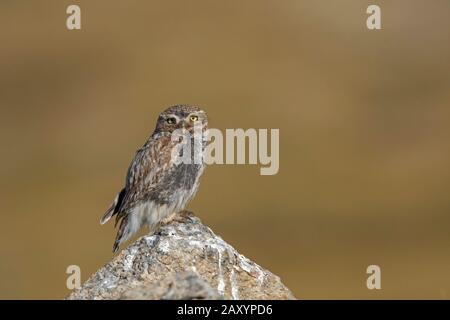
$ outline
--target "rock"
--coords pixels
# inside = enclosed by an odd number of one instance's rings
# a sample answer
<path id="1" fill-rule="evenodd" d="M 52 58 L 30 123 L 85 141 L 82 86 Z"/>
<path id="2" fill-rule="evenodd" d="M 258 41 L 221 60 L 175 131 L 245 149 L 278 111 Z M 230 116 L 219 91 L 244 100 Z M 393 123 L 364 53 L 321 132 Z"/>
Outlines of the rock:
<path id="1" fill-rule="evenodd" d="M 283 285 L 278 277 L 241 255 L 231 246 L 215 234 L 190 212 L 184 211 L 178 218 L 161 227 L 153 234 L 142 237 L 119 254 L 90 277 L 79 289 L 75 289 L 66 299 L 296 299 L 289 289 Z"/>
<path id="2" fill-rule="evenodd" d="M 195 273 L 191 271 L 176 274 L 165 278 L 162 282 L 141 285 L 131 289 L 123 294 L 121 298 L 136 300 L 156 299 L 171 300 L 184 300 L 201 299 L 214 300 L 223 299 L 223 296 L 219 294 L 217 290 L 213 288 Z"/>

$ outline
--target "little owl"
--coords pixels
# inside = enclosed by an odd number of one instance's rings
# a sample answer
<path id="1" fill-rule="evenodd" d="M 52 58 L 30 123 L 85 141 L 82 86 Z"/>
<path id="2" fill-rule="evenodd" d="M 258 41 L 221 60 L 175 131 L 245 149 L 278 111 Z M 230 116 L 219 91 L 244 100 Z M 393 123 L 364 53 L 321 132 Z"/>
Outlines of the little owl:
<path id="1" fill-rule="evenodd" d="M 124 187 L 117 195 L 114 201 L 99 223 L 105 224 L 112 216 L 116 215 L 115 225 L 120 222 L 119 229 L 113 247 L 113 252 L 117 251 L 119 246 L 133 235 L 144 225 L 148 225 L 150 230 L 154 230 L 162 221 L 183 210 L 189 201 L 194 197 L 199 185 L 199 180 L 205 167 L 202 156 L 198 157 L 199 153 L 204 152 L 208 122 L 206 113 L 196 106 L 182 105 L 176 105 L 165 110 L 159 115 L 154 132 L 143 146 L 137 152 L 128 170 Z M 179 161 L 187 155 L 184 147 L 189 143 L 190 157 L 196 158 L 191 161 Z M 194 133 L 200 132 L 200 143 L 194 140 L 199 136 Z"/>

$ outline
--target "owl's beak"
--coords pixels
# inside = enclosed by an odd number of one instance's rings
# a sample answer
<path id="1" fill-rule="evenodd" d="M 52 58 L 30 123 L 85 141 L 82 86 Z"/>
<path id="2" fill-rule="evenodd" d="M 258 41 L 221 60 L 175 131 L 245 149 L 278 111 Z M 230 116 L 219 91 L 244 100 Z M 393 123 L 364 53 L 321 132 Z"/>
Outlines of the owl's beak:
<path id="1" fill-rule="evenodd" d="M 194 131 L 194 126 L 190 120 L 188 119 L 184 119 L 178 123 L 178 128 L 182 130 L 184 133 L 188 132 L 192 134 Z"/>
<path id="2" fill-rule="evenodd" d="M 180 129 L 184 132 L 188 130 L 188 123 L 189 125 L 188 121 L 184 120 L 183 120 L 181 121 L 180 121 L 178 125 L 178 129 Z"/>

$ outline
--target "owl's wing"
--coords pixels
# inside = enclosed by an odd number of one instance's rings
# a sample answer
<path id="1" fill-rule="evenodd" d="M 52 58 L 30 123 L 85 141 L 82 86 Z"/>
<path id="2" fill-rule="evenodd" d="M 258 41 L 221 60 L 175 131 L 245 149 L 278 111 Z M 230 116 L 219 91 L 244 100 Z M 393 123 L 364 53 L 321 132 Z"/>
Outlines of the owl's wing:
<path id="1" fill-rule="evenodd" d="M 118 195 L 108 211 L 104 215 L 101 221 L 102 225 L 117 213 L 115 224 L 123 217 L 127 214 L 132 207 L 146 196 L 163 177 L 169 172 L 173 162 L 172 155 L 172 151 L 174 144 L 170 137 L 163 136 L 158 139 L 150 139 L 142 148 L 138 150 L 128 170 L 127 174 L 125 187 Z"/>

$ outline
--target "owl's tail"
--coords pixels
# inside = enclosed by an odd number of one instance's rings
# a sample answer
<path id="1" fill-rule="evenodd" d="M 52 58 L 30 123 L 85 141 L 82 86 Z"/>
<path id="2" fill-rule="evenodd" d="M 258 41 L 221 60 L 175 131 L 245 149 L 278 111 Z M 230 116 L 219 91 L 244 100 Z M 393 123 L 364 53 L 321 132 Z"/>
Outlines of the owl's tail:
<path id="1" fill-rule="evenodd" d="M 129 229 L 128 224 L 128 217 L 124 217 L 121 221 L 120 225 L 115 241 L 113 245 L 113 253 L 116 253 L 121 243 L 127 240 L 128 237 L 129 239 L 129 234 L 127 237 L 127 233 L 126 230 Z"/>
<path id="2" fill-rule="evenodd" d="M 110 218 L 118 212 L 122 204 L 125 194 L 125 189 L 124 187 L 117 195 L 115 199 L 109 208 L 104 214 L 101 219 L 100 222 L 101 225 L 105 224 L 106 222 L 110 220 Z"/>
<path id="3" fill-rule="evenodd" d="M 139 221 L 135 219 L 136 218 L 131 215 L 127 214 L 122 217 L 118 217 L 121 218 L 119 229 L 114 243 L 113 246 L 113 253 L 117 252 L 118 249 L 120 245 L 126 241 L 138 231 L 141 225 Z M 116 224 L 117 222 L 119 220 L 116 220 Z"/>
<path id="4" fill-rule="evenodd" d="M 104 214 L 101 219 L 100 222 L 101 225 L 105 224 L 106 222 L 110 220 L 110 219 L 114 214 L 115 205 L 113 204 Z"/>

